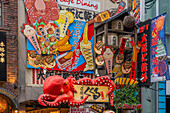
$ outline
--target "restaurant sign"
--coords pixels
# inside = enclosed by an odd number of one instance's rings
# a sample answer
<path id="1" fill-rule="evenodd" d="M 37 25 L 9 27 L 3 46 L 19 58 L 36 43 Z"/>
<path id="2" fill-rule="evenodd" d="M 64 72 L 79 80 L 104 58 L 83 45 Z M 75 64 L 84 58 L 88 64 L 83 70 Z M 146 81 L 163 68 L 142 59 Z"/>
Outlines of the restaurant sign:
<path id="1" fill-rule="evenodd" d="M 6 33 L 4 32 L 0 32 L 0 70 L 1 74 L 0 77 L 0 81 L 6 81 L 6 76 L 7 78 L 6 73 L 7 72 L 6 69 L 7 71 L 6 67 L 7 69 L 6 65 L 7 67 L 6 62 Z"/>
<path id="2" fill-rule="evenodd" d="M 78 85 L 74 85 L 74 86 L 77 91 L 78 92 L 74 94 L 74 97 L 76 97 L 76 100 L 80 100 L 84 98 L 85 96 L 89 95 L 88 100 L 87 98 L 86 102 L 109 102 L 109 99 L 107 94 L 106 94 L 108 91 L 108 87 L 106 86 L 94 86 Z"/>
<path id="3" fill-rule="evenodd" d="M 58 4 L 67 6 L 79 8 L 83 9 L 90 10 L 98 12 L 100 12 L 100 2 L 89 0 L 58 0 Z"/>
<path id="4" fill-rule="evenodd" d="M 138 55 L 138 61 L 137 66 L 138 64 L 137 68 L 138 66 L 138 74 L 137 74 L 139 79 L 141 80 L 139 81 L 141 85 L 149 85 L 150 83 L 150 50 L 149 52 L 150 46 L 150 28 L 151 20 L 148 20 L 144 22 L 140 22 L 138 25 L 139 29 L 138 30 L 138 41 L 142 41 L 142 45 Z"/>

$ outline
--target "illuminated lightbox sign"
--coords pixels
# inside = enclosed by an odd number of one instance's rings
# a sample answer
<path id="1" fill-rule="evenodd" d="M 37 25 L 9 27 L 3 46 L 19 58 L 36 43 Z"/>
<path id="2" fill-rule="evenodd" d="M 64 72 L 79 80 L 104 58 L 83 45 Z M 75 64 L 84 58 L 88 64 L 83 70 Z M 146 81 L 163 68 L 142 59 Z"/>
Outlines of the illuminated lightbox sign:
<path id="1" fill-rule="evenodd" d="M 6 33 L 4 32 L 0 32 L 0 81 L 6 81 Z"/>
<path id="2" fill-rule="evenodd" d="M 139 23 L 138 26 L 139 27 L 138 32 L 138 41 L 142 41 L 142 45 L 138 55 L 138 64 L 137 62 L 138 68 L 138 78 L 139 78 L 141 83 L 139 84 L 147 85 L 145 84 L 149 85 L 150 83 L 150 50 L 149 52 L 150 46 L 150 28 L 151 20 L 147 20 L 147 21 Z"/>
<path id="3" fill-rule="evenodd" d="M 100 2 L 89 0 L 58 0 L 58 4 L 67 6 L 79 8 L 83 9 L 90 10 L 98 12 L 100 12 Z"/>

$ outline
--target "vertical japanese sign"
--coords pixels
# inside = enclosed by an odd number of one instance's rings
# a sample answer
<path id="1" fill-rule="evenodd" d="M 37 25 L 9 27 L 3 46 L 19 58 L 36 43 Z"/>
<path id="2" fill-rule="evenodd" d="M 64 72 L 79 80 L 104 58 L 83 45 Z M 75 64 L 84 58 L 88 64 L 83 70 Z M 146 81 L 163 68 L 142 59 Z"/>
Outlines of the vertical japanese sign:
<path id="1" fill-rule="evenodd" d="M 151 20 L 151 49 L 150 47 L 151 56 L 150 54 L 151 59 L 150 63 L 151 63 L 150 67 L 151 75 L 151 82 L 155 82 L 159 81 L 170 80 L 169 71 L 167 56 L 166 38 L 165 31 L 165 25 L 166 17 L 166 13 L 163 14 L 156 17 Z"/>
<path id="2" fill-rule="evenodd" d="M 0 32 L 0 81 L 6 81 L 6 33 L 4 32 Z"/>
<path id="3" fill-rule="evenodd" d="M 147 21 L 139 23 L 138 26 L 139 27 L 138 32 L 138 41 L 142 41 L 142 45 L 138 55 L 138 61 L 137 63 L 138 73 L 137 75 L 140 80 L 141 83 L 139 84 L 145 85 L 143 84 L 148 85 L 149 85 L 150 81 L 150 50 L 149 52 L 150 48 L 150 26 L 151 20 L 147 20 Z"/>

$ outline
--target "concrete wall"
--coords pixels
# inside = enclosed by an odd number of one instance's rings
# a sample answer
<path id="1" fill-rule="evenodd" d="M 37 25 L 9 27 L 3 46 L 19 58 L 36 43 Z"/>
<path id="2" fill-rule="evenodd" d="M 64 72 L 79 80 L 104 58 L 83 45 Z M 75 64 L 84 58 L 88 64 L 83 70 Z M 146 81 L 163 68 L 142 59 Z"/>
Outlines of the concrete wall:
<path id="1" fill-rule="evenodd" d="M 141 97 L 142 105 L 142 113 L 156 113 L 156 109 L 154 108 L 158 108 L 156 106 L 156 98 L 157 94 L 156 96 L 156 91 L 149 89 L 143 88 L 141 89 L 142 93 Z M 156 84 L 153 84 L 151 87 L 151 88 L 156 89 Z M 150 98 L 151 102 L 147 101 L 148 98 Z M 147 92 L 148 90 L 148 94 Z"/>
<path id="2" fill-rule="evenodd" d="M 19 57 L 19 85 L 20 83 L 19 90 L 19 103 L 24 102 L 30 100 L 37 100 L 39 95 L 42 94 L 42 90 L 41 92 L 42 87 L 26 87 L 25 82 L 25 76 L 27 72 L 28 74 L 28 69 L 25 67 L 27 67 L 26 64 L 26 37 L 19 31 L 21 30 L 20 27 L 24 23 L 26 23 L 26 14 L 25 10 L 24 3 L 22 0 L 18 0 L 18 35 L 19 49 L 19 53 L 18 51 Z"/>

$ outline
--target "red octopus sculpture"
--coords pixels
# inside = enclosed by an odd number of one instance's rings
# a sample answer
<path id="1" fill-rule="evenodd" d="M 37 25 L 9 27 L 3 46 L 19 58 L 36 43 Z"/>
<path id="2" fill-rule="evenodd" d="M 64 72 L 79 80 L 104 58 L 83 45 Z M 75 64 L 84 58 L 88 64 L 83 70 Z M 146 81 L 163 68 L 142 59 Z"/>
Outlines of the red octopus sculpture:
<path id="1" fill-rule="evenodd" d="M 73 77 L 70 77 L 66 79 L 63 78 L 57 75 L 53 76 L 51 76 L 46 79 L 43 86 L 43 90 L 44 94 L 40 95 L 38 99 L 39 104 L 40 104 L 43 106 L 47 106 L 47 105 L 52 107 L 56 107 L 60 105 L 62 103 L 68 103 L 69 106 L 74 106 L 78 107 L 84 104 L 86 100 L 88 97 L 88 95 L 80 101 L 75 100 L 74 97 L 74 93 L 76 93 L 77 92 L 74 87 L 74 85 L 92 85 L 99 86 L 97 85 L 103 86 L 107 86 L 109 87 L 109 91 L 106 93 L 109 95 L 110 99 L 110 103 L 113 107 L 114 94 L 112 93 L 115 87 L 116 87 L 112 80 L 107 76 L 104 76 L 98 77 L 93 80 L 89 78 L 83 78 L 76 81 L 77 80 Z"/>

